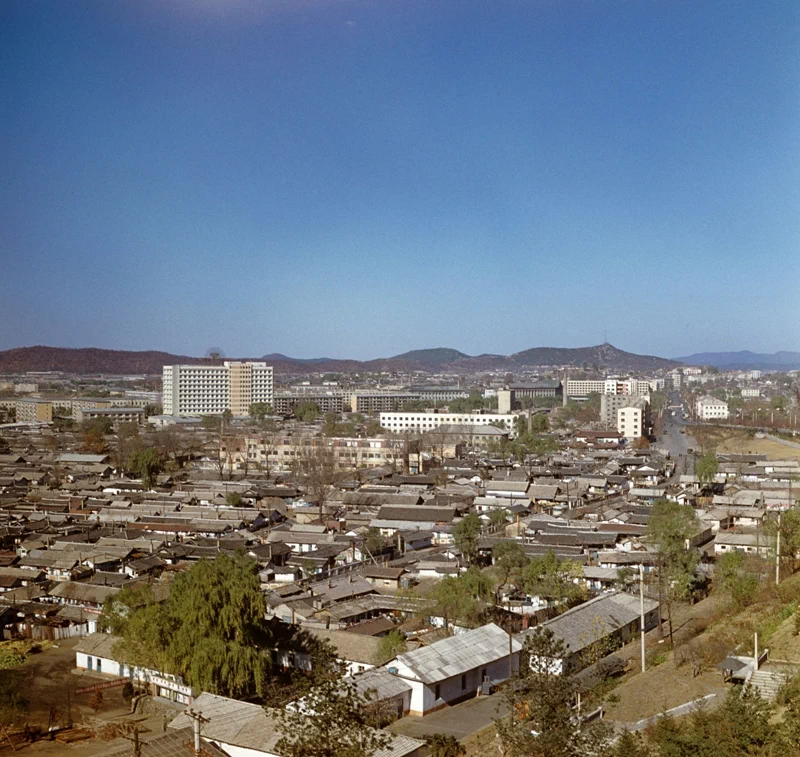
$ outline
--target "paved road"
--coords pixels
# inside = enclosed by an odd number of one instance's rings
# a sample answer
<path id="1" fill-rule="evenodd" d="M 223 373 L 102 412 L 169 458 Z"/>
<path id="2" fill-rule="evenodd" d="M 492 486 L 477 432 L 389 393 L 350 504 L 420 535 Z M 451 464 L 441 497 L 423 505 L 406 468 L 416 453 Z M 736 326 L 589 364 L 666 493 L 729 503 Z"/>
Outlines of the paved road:
<path id="1" fill-rule="evenodd" d="M 664 427 L 663 435 L 658 438 L 656 446 L 665 448 L 669 450 L 672 458 L 676 462 L 675 477 L 685 473 L 690 474 L 694 472 L 694 457 L 687 452 L 691 448 L 695 448 L 695 440 L 688 433 L 690 428 L 685 422 L 682 416 L 682 411 L 676 411 L 676 416 L 672 417 L 671 410 L 665 408 Z M 679 393 L 675 392 L 670 395 L 668 405 L 675 405 L 680 403 Z M 681 433 L 682 428 L 685 433 Z"/>
<path id="2" fill-rule="evenodd" d="M 390 725 L 388 730 L 415 738 L 421 738 L 439 733 L 453 736 L 460 741 L 491 724 L 498 718 L 506 714 L 507 708 L 502 692 L 498 692 L 490 696 L 477 697 L 455 705 L 441 709 L 423 718 L 408 716 Z"/>

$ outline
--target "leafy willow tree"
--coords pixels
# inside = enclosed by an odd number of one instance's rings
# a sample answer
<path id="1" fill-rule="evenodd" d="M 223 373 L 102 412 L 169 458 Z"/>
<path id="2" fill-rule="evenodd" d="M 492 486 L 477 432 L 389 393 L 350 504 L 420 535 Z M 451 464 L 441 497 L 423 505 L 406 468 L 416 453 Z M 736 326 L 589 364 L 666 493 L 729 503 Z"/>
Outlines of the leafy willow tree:
<path id="1" fill-rule="evenodd" d="M 352 684 L 344 680 L 331 677 L 321 682 L 293 707 L 275 711 L 281 738 L 276 746 L 279 753 L 285 757 L 371 757 L 390 746 L 393 736 L 379 729 L 380 715 L 371 696 L 362 693 Z"/>
<path id="2" fill-rule="evenodd" d="M 162 470 L 162 460 L 157 450 L 151 447 L 141 447 L 131 455 L 128 462 L 128 467 L 134 474 L 142 479 L 143 483 L 147 488 L 151 488 L 154 484 L 157 476 Z"/>
<path id="3" fill-rule="evenodd" d="M 461 551 L 465 558 L 471 562 L 477 554 L 479 537 L 481 532 L 481 522 L 479 516 L 474 513 L 469 513 L 457 523 L 453 531 L 453 536 L 456 548 Z"/>
<path id="4" fill-rule="evenodd" d="M 121 636 L 118 653 L 130 662 L 180 675 L 192 686 L 220 695 L 240 698 L 264 694 L 271 665 L 272 635 L 265 619 L 265 599 L 261 591 L 256 563 L 241 553 L 233 557 L 223 554 L 212 560 L 202 560 L 176 579 L 166 601 L 160 604 L 152 602 L 117 612 L 109 626 Z"/>
<path id="5" fill-rule="evenodd" d="M 697 551 L 689 545 L 689 540 L 697 534 L 698 526 L 692 507 L 662 499 L 654 504 L 647 528 L 648 539 L 657 547 L 657 571 L 659 586 L 659 594 L 666 606 L 668 616 L 670 645 L 674 648 L 673 621 L 673 605 L 677 602 L 689 599 L 692 591 L 698 559 Z"/>
<path id="6" fill-rule="evenodd" d="M 527 636 L 520 657 L 520 672 L 503 691 L 510 715 L 496 722 L 497 731 L 505 757 L 581 757 L 605 753 L 609 742 L 609 732 L 600 725 L 588 726 L 572 711 L 578 690 L 573 677 L 554 674 L 553 661 L 566 658 L 568 653 L 562 641 L 555 638 L 550 630 L 538 628 Z"/>
<path id="7" fill-rule="evenodd" d="M 707 452 L 698 459 L 695 466 L 695 473 L 700 484 L 705 485 L 709 485 L 713 483 L 719 470 L 719 465 L 715 452 Z"/>

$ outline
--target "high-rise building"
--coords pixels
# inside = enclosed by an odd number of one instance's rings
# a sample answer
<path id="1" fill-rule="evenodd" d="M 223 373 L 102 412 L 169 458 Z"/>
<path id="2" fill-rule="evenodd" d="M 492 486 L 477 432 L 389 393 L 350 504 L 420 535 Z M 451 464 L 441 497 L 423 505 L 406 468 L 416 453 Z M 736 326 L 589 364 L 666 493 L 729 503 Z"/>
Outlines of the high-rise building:
<path id="1" fill-rule="evenodd" d="M 227 361 L 220 365 L 175 365 L 163 367 L 163 414 L 168 415 L 205 415 L 220 414 L 229 409 L 235 416 L 247 416 L 251 405 L 257 403 L 273 404 L 273 368 L 262 362 L 245 362 Z"/>

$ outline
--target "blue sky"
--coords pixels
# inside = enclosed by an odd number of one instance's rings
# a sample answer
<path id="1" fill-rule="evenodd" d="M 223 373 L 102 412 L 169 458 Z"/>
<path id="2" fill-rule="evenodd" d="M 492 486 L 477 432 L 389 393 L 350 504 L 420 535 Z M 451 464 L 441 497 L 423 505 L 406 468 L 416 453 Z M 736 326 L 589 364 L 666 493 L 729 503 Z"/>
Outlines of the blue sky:
<path id="1" fill-rule="evenodd" d="M 95 2 L 6 0 L 0 9 L 0 348 L 38 344 L 162 350 L 197 355 L 217 344 L 230 356 L 282 352 L 297 356 L 376 358 L 419 347 L 451 346 L 469 353 L 512 352 L 535 346 L 585 346 L 607 340 L 624 349 L 670 357 L 708 349 L 800 350 L 800 3 L 681 0 L 153 0 Z"/>

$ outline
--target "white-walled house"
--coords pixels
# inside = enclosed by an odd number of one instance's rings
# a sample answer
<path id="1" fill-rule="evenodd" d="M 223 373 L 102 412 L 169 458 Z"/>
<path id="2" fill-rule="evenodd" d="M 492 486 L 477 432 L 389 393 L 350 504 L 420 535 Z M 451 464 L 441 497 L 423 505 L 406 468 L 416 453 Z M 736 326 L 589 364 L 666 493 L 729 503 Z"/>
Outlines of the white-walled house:
<path id="1" fill-rule="evenodd" d="M 204 692 L 195 699 L 191 709 L 205 718 L 202 728 L 203 737 L 232 757 L 284 757 L 277 746 L 283 735 L 278 726 L 278 719 L 273 712 L 257 705 Z M 391 734 L 391 742 L 384 748 L 377 751 L 375 757 L 415 757 L 421 753 L 425 743 L 406 736 Z M 168 725 L 170 729 L 181 730 L 193 725 L 192 719 L 183 712 Z"/>
<path id="2" fill-rule="evenodd" d="M 476 695 L 483 681 L 500 681 L 508 679 L 510 671 L 517 671 L 521 644 L 512 639 L 509 651 L 509 635 L 494 623 L 434 643 L 428 646 L 400 655 L 386 668 L 411 686 L 410 715 L 422 716 L 448 705 Z"/>
<path id="3" fill-rule="evenodd" d="M 191 704 L 193 700 L 192 687 L 185 685 L 180 677 L 145 668 L 131 666 L 117 658 L 112 648 L 119 638 L 105 633 L 94 633 L 82 639 L 75 647 L 77 669 L 108 675 L 117 678 L 128 678 L 133 681 L 149 685 L 153 696 L 157 696 L 183 704 Z"/>

